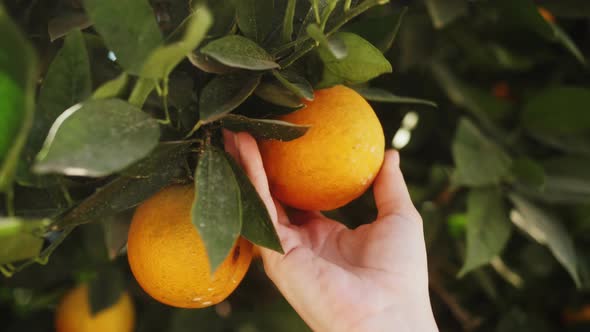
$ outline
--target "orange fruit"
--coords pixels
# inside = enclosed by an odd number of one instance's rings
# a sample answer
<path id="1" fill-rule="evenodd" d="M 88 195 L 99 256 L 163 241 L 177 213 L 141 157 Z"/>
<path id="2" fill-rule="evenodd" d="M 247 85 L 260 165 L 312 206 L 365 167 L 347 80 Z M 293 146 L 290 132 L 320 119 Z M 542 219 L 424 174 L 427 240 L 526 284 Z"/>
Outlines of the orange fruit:
<path id="1" fill-rule="evenodd" d="M 548 10 L 542 7 L 538 7 L 538 10 L 541 15 L 547 22 L 554 23 L 556 22 L 555 16 Z"/>
<path id="2" fill-rule="evenodd" d="M 504 81 L 499 81 L 494 84 L 492 88 L 492 93 L 497 99 L 510 100 L 511 98 L 511 94 L 510 87 L 508 83 Z"/>
<path id="3" fill-rule="evenodd" d="M 267 140 L 260 142 L 260 149 L 272 192 L 277 199 L 292 207 L 305 210 L 330 210 L 343 206 L 359 196 L 370 186 L 381 167 L 384 156 L 384 136 L 382 127 L 372 108 L 364 98 L 355 91 L 347 87 L 341 85 L 316 91 L 314 101 L 304 101 L 306 107 L 278 119 L 297 124 L 311 126 L 305 135 L 292 141 L 286 142 Z"/>
<path id="4" fill-rule="evenodd" d="M 590 304 L 587 304 L 578 309 L 568 309 L 564 310 L 563 315 L 563 319 L 566 324 L 575 324 L 587 322 L 590 322 Z"/>
<path id="5" fill-rule="evenodd" d="M 144 290 L 155 299 L 171 306 L 185 308 L 201 308 L 213 305 L 222 301 L 233 292 L 245 275 L 252 259 L 252 244 L 243 238 L 239 238 L 229 255 L 211 277 L 208 259 L 203 241 L 191 221 L 191 209 L 195 193 L 193 185 L 174 185 L 163 189 L 138 207 L 134 214 L 128 235 L 128 259 L 133 275 Z"/>
<path id="6" fill-rule="evenodd" d="M 134 330 L 135 316 L 134 307 L 130 297 L 127 293 L 123 293 L 119 299 L 114 305 L 99 312 L 93 316 L 90 312 L 90 306 L 88 298 L 88 286 L 84 284 L 73 289 L 66 294 L 61 301 L 56 311 L 56 332 L 102 332 L 106 331 L 129 332 Z"/>

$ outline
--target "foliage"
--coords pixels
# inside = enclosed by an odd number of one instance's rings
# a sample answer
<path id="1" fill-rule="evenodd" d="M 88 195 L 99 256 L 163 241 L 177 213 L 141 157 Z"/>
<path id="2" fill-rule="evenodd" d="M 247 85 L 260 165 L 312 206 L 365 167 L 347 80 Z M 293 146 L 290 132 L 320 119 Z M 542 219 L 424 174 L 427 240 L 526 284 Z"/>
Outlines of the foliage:
<path id="1" fill-rule="evenodd" d="M 123 252 L 132 209 L 167 184 L 197 182 L 192 223 L 216 225 L 204 235 L 210 260 L 216 263 L 227 254 L 238 233 L 260 245 L 281 251 L 267 213 L 246 177 L 221 148 L 220 128 L 249 131 L 260 138 L 290 140 L 304 135 L 307 128 L 271 119 L 302 107 L 301 98 L 313 99 L 313 89 L 339 84 L 349 84 L 371 102 L 383 124 L 388 146 L 402 149 L 402 167 L 415 203 L 423 217 L 429 254 L 432 301 L 442 331 L 583 331 L 590 322 L 564 323 L 562 312 L 590 304 L 590 131 L 588 67 L 590 8 L 585 0 L 455 0 L 451 1 L 323 0 L 125 0 L 6 0 L 0 7 L 0 272 L 0 319 L 3 331 L 51 331 L 52 311 L 61 295 L 76 282 L 90 281 L 91 306 L 96 312 L 110 305 L 122 290 L 128 288 L 138 305 L 138 331 L 188 331 L 203 325 L 209 331 L 302 331 L 306 327 L 270 284 L 260 265 L 255 265 L 231 299 L 214 308 L 195 311 L 175 310 L 149 300 L 132 279 Z M 370 192 L 331 214 L 353 228 L 369 221 L 375 213 Z M 556 20 L 544 20 L 537 7 L 546 8 Z"/>

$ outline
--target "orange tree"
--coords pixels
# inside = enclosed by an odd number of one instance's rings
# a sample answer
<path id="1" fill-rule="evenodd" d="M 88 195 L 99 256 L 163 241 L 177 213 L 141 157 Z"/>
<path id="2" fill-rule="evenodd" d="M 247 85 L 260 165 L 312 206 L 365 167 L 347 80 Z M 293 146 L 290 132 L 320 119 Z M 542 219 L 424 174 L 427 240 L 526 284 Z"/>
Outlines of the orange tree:
<path id="1" fill-rule="evenodd" d="M 401 149 L 402 165 L 414 202 L 423 215 L 429 255 L 431 290 L 435 314 L 442 331 L 587 331 L 589 326 L 590 192 L 590 94 L 587 62 L 590 8 L 586 0 L 425 0 L 421 1 L 353 0 L 5 0 L 0 3 L 0 269 L 0 323 L 3 331 L 54 331 L 55 309 L 68 291 L 83 283 L 87 290 L 74 308 L 90 322 L 115 311 L 125 291 L 136 309 L 136 331 L 304 331 L 308 329 L 265 278 L 260 262 L 254 262 L 240 287 L 225 301 L 204 309 L 175 309 L 151 299 L 134 279 L 125 255 L 128 229 L 136 207 L 170 185 L 195 185 L 194 199 L 189 199 L 191 214 L 182 215 L 202 241 L 199 262 L 214 270 L 236 254 L 235 245 L 240 236 L 257 245 L 282 250 L 263 205 L 243 172 L 222 150 L 221 128 L 249 132 L 261 140 L 274 140 L 264 148 L 279 149 L 277 141 L 296 141 L 311 128 L 305 123 L 289 123 L 289 114 L 313 102 L 315 90 L 345 84 L 369 101 L 383 126 L 386 146 Z M 352 227 L 371 221 L 375 213 L 370 190 L 347 205 L 326 213 Z M 181 238 L 188 232 L 170 232 L 173 226 L 158 219 L 149 231 L 155 242 L 159 231 Z M 336 118 L 319 116 L 320 126 L 338 122 Z M 127 306 L 125 321 L 134 321 Z M 165 252 L 167 261 L 181 257 Z M 170 247 L 183 247 L 180 239 Z M 159 258 L 155 249 L 149 259 Z M 154 214 L 167 212 L 153 207 Z M 289 174 L 281 168 L 275 174 Z"/>

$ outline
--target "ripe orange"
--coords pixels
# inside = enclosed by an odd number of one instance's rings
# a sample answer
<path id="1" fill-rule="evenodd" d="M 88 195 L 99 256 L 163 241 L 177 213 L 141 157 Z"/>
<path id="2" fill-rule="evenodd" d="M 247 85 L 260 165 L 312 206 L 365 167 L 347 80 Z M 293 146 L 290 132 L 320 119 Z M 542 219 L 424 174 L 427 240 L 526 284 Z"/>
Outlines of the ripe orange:
<path id="1" fill-rule="evenodd" d="M 106 331 L 129 332 L 133 331 L 134 327 L 135 319 L 134 307 L 130 297 L 127 293 L 123 293 L 118 301 L 112 306 L 103 310 L 92 316 L 90 312 L 90 307 L 88 299 L 88 289 L 87 285 L 80 285 L 66 294 L 60 303 L 56 311 L 56 332 L 102 332 Z"/>
<path id="2" fill-rule="evenodd" d="M 330 88 L 316 91 L 314 101 L 304 101 L 307 107 L 281 117 L 280 120 L 303 125 L 312 125 L 304 137 L 288 142 L 273 140 L 261 141 L 260 147 L 265 169 L 267 173 L 273 194 L 282 202 L 292 207 L 305 210 L 330 210 L 343 206 L 359 196 L 370 186 L 380 169 L 384 156 L 384 134 L 380 123 L 372 108 L 363 97 L 353 90 L 344 86 L 337 86 Z"/>
<path id="3" fill-rule="evenodd" d="M 222 301 L 233 292 L 243 278 L 252 260 L 252 244 L 241 237 L 228 256 L 211 278 L 210 267 L 204 244 L 196 229 L 191 222 L 191 208 L 194 197 L 194 189 L 192 185 L 174 185 L 160 191 L 137 208 L 128 233 L 128 258 L 131 269 L 137 281 L 146 292 L 159 301 L 172 306 L 186 308 L 201 308 L 213 305 Z"/>
<path id="4" fill-rule="evenodd" d="M 547 22 L 554 23 L 556 22 L 555 16 L 548 10 L 542 7 L 538 7 L 538 10 L 541 15 Z"/>
<path id="5" fill-rule="evenodd" d="M 492 88 L 492 93 L 497 99 L 510 100 L 512 96 L 511 95 L 511 90 L 509 84 L 505 81 L 499 81 L 494 84 Z"/>
<path id="6" fill-rule="evenodd" d="M 587 304 L 578 309 L 568 309 L 564 310 L 563 315 L 563 319 L 566 324 L 577 324 L 579 323 L 590 322 L 590 304 Z"/>

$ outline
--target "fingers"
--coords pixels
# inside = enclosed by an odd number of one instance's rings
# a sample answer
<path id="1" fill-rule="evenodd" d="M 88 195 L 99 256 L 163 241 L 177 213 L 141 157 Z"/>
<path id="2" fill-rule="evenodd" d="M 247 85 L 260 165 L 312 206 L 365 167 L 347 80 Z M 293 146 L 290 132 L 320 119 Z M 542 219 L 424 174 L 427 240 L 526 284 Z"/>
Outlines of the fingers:
<path id="1" fill-rule="evenodd" d="M 377 177 L 374 184 L 374 194 L 376 204 L 380 218 L 392 215 L 398 215 L 410 218 L 415 218 L 419 216 L 411 200 L 409 193 L 399 166 L 399 155 L 397 151 L 391 150 L 386 151 L 383 165 L 380 172 Z"/>

